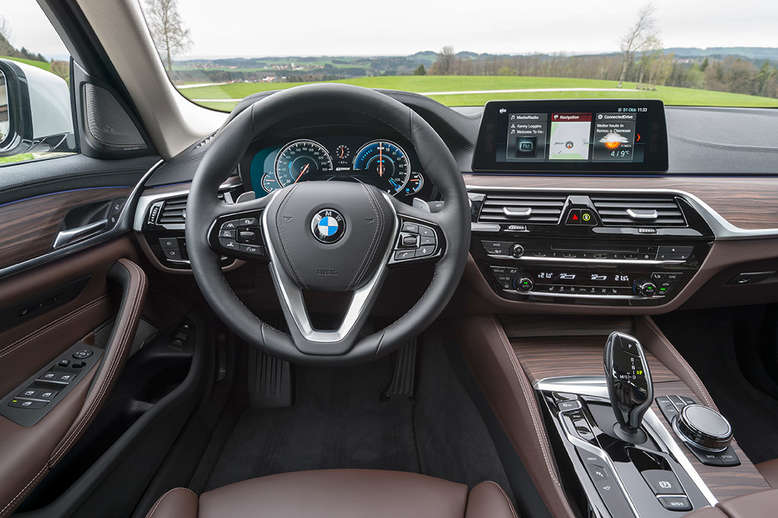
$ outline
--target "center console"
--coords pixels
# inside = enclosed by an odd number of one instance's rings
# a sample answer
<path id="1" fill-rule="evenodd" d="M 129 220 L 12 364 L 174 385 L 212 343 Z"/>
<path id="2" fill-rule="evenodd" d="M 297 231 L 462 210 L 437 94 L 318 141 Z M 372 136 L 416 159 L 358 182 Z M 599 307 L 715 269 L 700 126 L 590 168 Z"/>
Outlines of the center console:
<path id="1" fill-rule="evenodd" d="M 542 379 L 534 386 L 556 431 L 560 451 L 564 450 L 585 494 L 592 515 L 599 516 L 671 516 L 716 504 L 717 500 L 679 446 L 684 444 L 702 463 L 722 467 L 740 465 L 739 459 L 730 446 L 733 431 L 726 419 L 714 409 L 698 403 L 692 398 L 673 395 L 656 398 L 671 428 L 665 427 L 651 409 L 654 399 L 651 371 L 642 346 L 634 337 L 614 331 L 606 342 L 604 354 L 604 377 L 567 377 Z"/>
<path id="2" fill-rule="evenodd" d="M 504 190 L 471 188 L 470 192 L 473 234 L 471 252 L 481 272 L 496 293 L 505 299 L 529 302 L 618 306 L 656 306 L 668 303 L 679 293 L 695 274 L 708 254 L 713 238 L 712 231 L 682 195 L 669 192 L 646 193 L 632 192 L 565 192 L 541 190 Z"/>
<path id="3" fill-rule="evenodd" d="M 630 517 L 727 516 L 715 512 L 734 501 L 769 492 L 771 486 L 739 446 L 726 416 L 722 416 L 699 378 L 650 317 L 555 315 L 552 319 L 531 314 L 501 318 L 475 317 L 451 325 L 449 340 L 459 344 L 471 371 L 553 516 Z M 756 513 L 743 516 L 768 516 Z"/>

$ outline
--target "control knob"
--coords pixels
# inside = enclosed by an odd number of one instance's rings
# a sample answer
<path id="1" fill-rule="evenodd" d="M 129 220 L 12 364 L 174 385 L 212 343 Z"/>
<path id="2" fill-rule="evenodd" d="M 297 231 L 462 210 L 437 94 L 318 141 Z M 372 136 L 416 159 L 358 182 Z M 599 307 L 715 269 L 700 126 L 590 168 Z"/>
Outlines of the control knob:
<path id="1" fill-rule="evenodd" d="M 692 404 L 684 407 L 673 423 L 673 427 L 678 435 L 693 446 L 702 450 L 712 452 L 720 452 L 726 450 L 732 438 L 732 428 L 729 422 L 718 412 L 712 408 L 698 404 Z"/>
<path id="2" fill-rule="evenodd" d="M 520 244 L 515 244 L 512 249 L 512 253 L 515 258 L 519 258 L 520 257 L 524 254 L 525 250 L 525 248 Z"/>
<path id="3" fill-rule="evenodd" d="M 639 295 L 643 297 L 651 297 L 657 294 L 657 288 L 655 284 L 651 282 L 645 281 L 647 282 L 642 282 L 638 284 L 637 289 Z"/>
<path id="4" fill-rule="evenodd" d="M 531 291 L 534 287 L 534 283 L 531 278 L 523 277 L 514 281 L 516 289 L 521 292 L 527 292 Z"/>

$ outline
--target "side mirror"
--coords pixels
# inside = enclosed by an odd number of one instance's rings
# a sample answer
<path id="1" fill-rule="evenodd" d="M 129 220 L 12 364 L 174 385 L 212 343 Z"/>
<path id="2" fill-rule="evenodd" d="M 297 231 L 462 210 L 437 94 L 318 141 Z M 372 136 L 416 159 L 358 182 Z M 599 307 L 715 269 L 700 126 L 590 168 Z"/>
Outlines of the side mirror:
<path id="1" fill-rule="evenodd" d="M 58 76 L 35 66 L 6 59 L 0 59 L 0 157 L 38 151 L 42 152 L 59 150 L 68 138 L 72 139 L 73 129 L 69 88 L 66 82 Z M 63 146 L 69 148 L 73 146 Z"/>

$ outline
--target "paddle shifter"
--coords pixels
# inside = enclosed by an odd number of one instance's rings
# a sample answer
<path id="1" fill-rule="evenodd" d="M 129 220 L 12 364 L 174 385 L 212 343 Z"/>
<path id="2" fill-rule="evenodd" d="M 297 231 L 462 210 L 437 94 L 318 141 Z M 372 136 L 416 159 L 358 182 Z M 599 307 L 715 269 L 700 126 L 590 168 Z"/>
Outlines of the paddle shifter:
<path id="1" fill-rule="evenodd" d="M 644 414 L 653 402 L 653 386 L 647 362 L 641 345 L 636 338 L 619 332 L 612 332 L 607 340 L 604 353 L 604 366 L 608 391 L 617 422 L 613 430 L 616 436 L 627 442 L 634 444 L 641 444 L 647 440 L 646 434 L 640 428 Z"/>

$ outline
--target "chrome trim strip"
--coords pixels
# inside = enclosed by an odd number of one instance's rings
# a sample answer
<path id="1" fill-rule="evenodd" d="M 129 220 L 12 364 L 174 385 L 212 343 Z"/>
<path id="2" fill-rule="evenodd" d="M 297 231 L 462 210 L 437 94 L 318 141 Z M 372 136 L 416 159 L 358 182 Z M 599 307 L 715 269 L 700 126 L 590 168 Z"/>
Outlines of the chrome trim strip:
<path id="1" fill-rule="evenodd" d="M 56 249 L 77 242 L 101 231 L 106 227 L 108 220 L 104 218 L 98 221 L 83 226 L 62 231 L 56 235 L 52 248 Z"/>
<path id="2" fill-rule="evenodd" d="M 637 220 L 656 220 L 659 216 L 657 211 L 655 210 L 644 211 L 640 212 L 634 209 L 629 208 L 626 212 L 632 219 Z"/>
<path id="3" fill-rule="evenodd" d="M 715 506 L 718 501 L 686 456 L 679 445 L 651 408 L 645 413 L 643 423 L 645 427 L 655 439 L 660 439 L 656 442 L 669 452 L 687 473 L 710 505 Z M 601 398 L 609 400 L 606 382 L 604 376 L 565 376 L 545 378 L 534 382 L 534 388 L 539 391 L 566 392 Z"/>
<path id="4" fill-rule="evenodd" d="M 133 221 L 133 230 L 141 232 L 145 221 L 145 216 L 150 206 L 156 202 L 189 194 L 189 188 L 184 190 L 172 191 L 167 193 L 144 195 L 139 198 Z M 185 224 L 171 224 L 162 226 L 169 230 L 185 230 Z"/>
<path id="5" fill-rule="evenodd" d="M 500 290 L 505 293 L 540 297 L 544 297 L 579 298 L 598 299 L 621 300 L 650 300 L 652 301 L 664 299 L 666 296 L 643 297 L 635 295 L 599 295 L 587 294 L 563 293 L 541 292 L 530 291 L 528 292 L 522 292 L 517 290 L 502 289 Z"/>
<path id="6" fill-rule="evenodd" d="M 145 216 L 148 210 L 148 207 L 157 202 L 171 198 L 188 195 L 190 191 L 188 188 L 184 189 L 164 193 L 143 195 L 139 198 L 133 221 L 133 230 L 140 232 L 145 221 Z M 219 187 L 219 192 L 237 187 L 241 185 L 240 180 L 236 180 L 236 177 L 232 176 L 223 182 Z M 165 224 L 160 226 L 168 230 L 185 230 L 185 224 Z"/>
<path id="7" fill-rule="evenodd" d="M 21 396 L 17 396 L 10 399 L 21 400 L 27 400 L 32 401 L 49 403 L 53 402 L 53 399 L 43 399 L 28 397 Z M 53 382 L 48 382 L 51 383 Z"/>
<path id="8" fill-rule="evenodd" d="M 732 224 L 701 199 L 695 195 L 685 191 L 672 189 L 638 189 L 616 188 L 558 188 L 507 186 L 484 186 L 473 184 L 469 184 L 465 186 L 469 190 L 484 191 L 533 191 L 578 194 L 605 193 L 654 194 L 665 194 L 683 197 L 691 206 L 697 210 L 713 231 L 716 239 L 721 240 L 728 240 L 762 238 L 778 238 L 778 228 L 758 229 L 743 229 Z"/>
<path id="9" fill-rule="evenodd" d="M 131 214 L 135 207 L 134 201 L 138 196 L 146 181 L 164 162 L 161 158 L 151 166 L 135 185 L 128 197 L 116 223 L 113 228 L 88 238 L 41 255 L 0 269 L 0 278 L 10 276 L 45 264 L 54 260 L 63 258 L 93 246 L 104 243 L 121 235 L 131 228 L 130 224 Z"/>
<path id="10" fill-rule="evenodd" d="M 492 224 L 493 223 L 471 222 L 471 231 L 478 232 L 500 232 L 500 225 L 496 223 Z"/>
<path id="11" fill-rule="evenodd" d="M 598 264 L 613 264 L 636 265 L 647 265 L 651 266 L 664 265 L 676 265 L 686 263 L 682 260 L 647 260 L 617 259 L 599 259 L 577 258 L 569 258 L 530 256 L 526 256 L 516 257 L 512 256 L 487 254 L 488 257 L 492 258 L 509 260 L 531 262 L 529 261 L 540 262 L 567 263 Z"/>
<path id="12" fill-rule="evenodd" d="M 379 289 L 385 276 L 389 260 L 393 252 L 395 239 L 390 241 L 381 263 L 373 277 L 365 285 L 354 292 L 350 304 L 338 329 L 333 331 L 326 331 L 316 330 L 310 321 L 302 292 L 279 264 L 278 258 L 268 233 L 267 215 L 278 191 L 274 191 L 270 200 L 264 210 L 262 216 L 262 223 L 263 235 L 270 262 L 270 270 L 279 295 L 279 299 L 291 316 L 297 328 L 305 339 L 314 342 L 339 342 L 350 333 L 363 311 L 366 305 L 375 295 L 375 291 Z M 393 235 L 398 235 L 399 225 L 399 219 L 391 199 L 386 193 L 382 193 L 391 207 L 394 215 Z"/>
<path id="13" fill-rule="evenodd" d="M 510 207 L 506 206 L 503 209 L 503 213 L 506 217 L 525 218 L 530 217 L 532 213 L 532 208 L 528 208 L 514 209 Z"/>
<path id="14" fill-rule="evenodd" d="M 562 423 L 562 428 L 565 432 L 565 438 L 574 446 L 585 450 L 595 455 L 606 464 L 612 473 L 628 505 L 635 516 L 639 518 L 640 514 L 637 510 L 626 488 L 618 474 L 616 467 L 609 455 L 600 448 L 596 447 L 585 441 L 570 434 L 564 422 L 560 418 L 560 423 Z M 595 490 L 595 494 L 600 495 Z"/>

